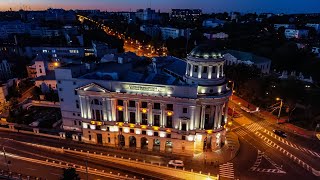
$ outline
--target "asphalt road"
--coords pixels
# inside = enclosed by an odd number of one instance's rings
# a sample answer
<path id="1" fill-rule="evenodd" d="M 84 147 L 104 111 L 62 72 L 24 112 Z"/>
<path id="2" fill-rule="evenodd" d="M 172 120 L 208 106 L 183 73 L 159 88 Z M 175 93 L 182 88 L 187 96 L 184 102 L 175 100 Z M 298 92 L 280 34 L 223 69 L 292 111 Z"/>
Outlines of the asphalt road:
<path id="1" fill-rule="evenodd" d="M 106 172 L 112 172 L 114 175 L 119 173 L 124 176 L 127 175 L 132 178 L 134 177 L 141 179 L 141 178 L 148 179 L 174 179 L 170 176 L 162 175 L 155 172 L 150 172 L 146 170 L 142 170 L 124 166 L 113 162 L 95 159 L 90 156 L 88 157 L 85 155 L 78 155 L 71 153 L 65 153 L 57 152 L 50 150 L 43 149 L 38 147 L 27 145 L 19 141 L 9 140 L 1 136 L 0 143 L 4 147 L 7 154 L 12 154 L 23 157 L 39 160 L 46 161 L 48 160 L 50 162 L 55 161 L 56 163 L 60 162 L 63 164 L 67 164 L 85 167 L 87 162 L 88 167 L 91 169 L 103 170 Z M 13 166 L 14 168 L 21 168 L 20 164 L 15 162 L 15 157 L 10 166 Z M 29 175 L 35 175 L 33 174 L 29 174 L 24 171 L 17 171 L 17 169 L 14 169 L 14 171 Z M 27 162 L 32 163 L 27 166 L 35 170 L 33 162 Z M 42 177 L 48 175 L 41 172 L 37 175 Z M 4 162 L 4 160 L 1 161 Z"/>
<path id="2" fill-rule="evenodd" d="M 241 118 L 235 118 L 233 124 L 232 131 L 236 133 L 239 137 L 241 146 L 238 156 L 231 161 L 234 165 L 235 171 L 235 176 L 240 179 L 255 179 L 259 176 L 259 179 L 314 179 L 320 178 L 316 176 L 310 171 L 310 167 L 316 170 L 320 170 L 319 142 L 314 142 L 314 140 L 301 137 L 289 132 L 287 138 L 280 138 L 271 131 L 279 128 L 277 124 L 273 124 L 257 115 L 244 112 L 238 106 L 231 102 L 230 107 L 236 106 L 235 110 L 243 115 Z M 309 171 L 305 169 L 307 163 L 310 166 Z"/>

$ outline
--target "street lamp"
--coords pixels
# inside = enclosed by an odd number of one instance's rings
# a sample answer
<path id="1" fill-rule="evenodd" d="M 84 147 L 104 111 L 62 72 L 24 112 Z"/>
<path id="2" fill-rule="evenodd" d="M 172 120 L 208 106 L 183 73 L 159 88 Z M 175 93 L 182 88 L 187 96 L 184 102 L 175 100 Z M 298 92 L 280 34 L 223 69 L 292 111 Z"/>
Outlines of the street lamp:
<path id="1" fill-rule="evenodd" d="M 280 101 L 280 103 L 278 115 L 277 120 L 277 125 L 279 123 L 280 115 L 281 115 L 281 111 L 283 104 L 283 99 L 279 98 L 276 98 L 277 101 Z"/>

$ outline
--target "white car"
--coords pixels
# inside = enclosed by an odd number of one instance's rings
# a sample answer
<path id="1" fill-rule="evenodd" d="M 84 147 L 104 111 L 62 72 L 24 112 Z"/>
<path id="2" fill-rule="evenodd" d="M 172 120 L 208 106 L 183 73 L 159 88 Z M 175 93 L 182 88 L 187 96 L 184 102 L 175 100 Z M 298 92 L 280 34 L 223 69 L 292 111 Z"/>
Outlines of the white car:
<path id="1" fill-rule="evenodd" d="M 172 166 L 179 167 L 184 167 L 184 165 L 183 161 L 179 160 L 170 160 L 168 164 Z"/>

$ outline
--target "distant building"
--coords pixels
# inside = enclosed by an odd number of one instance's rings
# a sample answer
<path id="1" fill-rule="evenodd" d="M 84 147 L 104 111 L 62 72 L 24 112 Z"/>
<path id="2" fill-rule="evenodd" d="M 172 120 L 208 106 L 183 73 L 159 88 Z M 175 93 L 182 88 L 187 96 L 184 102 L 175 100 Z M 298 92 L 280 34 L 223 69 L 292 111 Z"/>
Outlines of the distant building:
<path id="1" fill-rule="evenodd" d="M 313 53 L 318 57 L 320 57 L 320 47 L 312 47 L 312 53 Z"/>
<path id="2" fill-rule="evenodd" d="M 277 30 L 281 27 L 285 28 L 286 29 L 294 29 L 295 27 L 295 25 L 293 24 L 274 24 L 274 29 Z"/>
<path id="3" fill-rule="evenodd" d="M 144 32 L 148 35 L 152 37 L 156 37 L 160 35 L 161 29 L 160 31 L 160 27 L 156 26 L 148 25 L 141 25 L 140 27 L 140 31 Z"/>
<path id="4" fill-rule="evenodd" d="M 255 55 L 251 53 L 233 50 L 227 50 L 222 53 L 224 53 L 224 57 L 226 61 L 226 64 L 227 66 L 239 64 L 254 65 L 261 70 L 261 73 L 268 74 L 270 71 L 271 65 L 271 61 L 270 59 L 258 56 Z"/>
<path id="5" fill-rule="evenodd" d="M 135 12 L 136 17 L 142 21 L 159 21 L 160 19 L 159 13 L 154 10 L 153 10 L 149 8 L 145 9 L 141 9 L 137 10 L 136 14 Z"/>
<path id="6" fill-rule="evenodd" d="M 50 47 L 46 46 L 40 47 L 32 47 L 28 46 L 26 47 L 25 48 L 25 55 L 29 57 L 35 56 L 38 54 L 42 53 L 46 55 L 50 55 L 52 57 L 57 59 L 65 57 L 84 57 L 85 53 L 85 48 L 83 47 L 72 47 L 68 46 L 62 47 Z"/>
<path id="7" fill-rule="evenodd" d="M 0 80 L 7 80 L 11 78 L 12 78 L 12 74 L 11 67 L 12 65 L 10 63 L 9 64 L 7 60 L 2 60 L 0 63 Z"/>
<path id="8" fill-rule="evenodd" d="M 202 14 L 202 10 L 200 9 L 172 9 L 171 12 L 171 17 L 172 19 L 176 19 L 188 21 L 194 21 L 198 19 L 199 19 Z"/>
<path id="9" fill-rule="evenodd" d="M 12 87 L 15 83 L 17 79 L 15 78 L 2 82 L 0 80 L 0 113 L 1 111 L 4 107 L 7 101 L 6 102 L 6 97 L 8 94 L 8 88 Z"/>
<path id="10" fill-rule="evenodd" d="M 293 29 L 285 29 L 285 36 L 287 39 L 291 39 L 293 38 L 297 39 L 304 38 L 308 36 L 308 32 L 309 32 L 308 30 L 304 30 L 300 29 L 301 30 Z"/>
<path id="11" fill-rule="evenodd" d="M 54 61 L 48 58 L 47 55 L 42 54 L 38 54 L 34 60 L 33 59 L 34 63 L 33 67 L 35 67 L 36 71 L 35 86 L 40 87 L 42 92 L 46 92 L 50 90 L 50 89 L 55 90 L 56 90 L 57 86 L 56 85 L 55 74 L 54 69 L 55 69 L 61 66 L 61 63 L 57 61 Z"/>
<path id="12" fill-rule="evenodd" d="M 203 27 L 212 28 L 218 27 L 219 26 L 223 26 L 225 22 L 226 21 L 224 21 L 217 19 L 206 19 L 208 20 L 204 20 L 202 24 Z"/>
<path id="13" fill-rule="evenodd" d="M 99 58 L 100 58 L 107 54 L 113 54 L 117 53 L 117 49 L 114 49 L 110 48 L 110 46 L 106 43 L 101 42 L 97 41 L 92 41 L 92 46 L 94 51 L 94 55 Z"/>
<path id="14" fill-rule="evenodd" d="M 188 29 L 182 29 L 167 27 L 160 27 L 162 39 L 166 40 L 166 39 L 170 38 L 170 37 L 174 39 L 180 37 L 182 37 L 189 38 L 191 34 L 191 29 L 187 28 Z"/>
<path id="15" fill-rule="evenodd" d="M 205 33 L 203 34 L 206 38 L 210 40 L 215 39 L 228 39 L 229 37 L 229 35 L 223 32 L 219 32 L 221 33 L 209 34 L 211 33 Z"/>
<path id="16" fill-rule="evenodd" d="M 131 24 L 129 23 L 135 23 L 136 21 L 136 13 L 134 12 L 116 12 L 117 15 L 121 15 L 126 19 L 127 23 Z"/>
<path id="17" fill-rule="evenodd" d="M 310 27 L 315 29 L 319 34 L 320 30 L 320 24 L 316 24 L 308 23 L 307 22 L 306 27 Z"/>

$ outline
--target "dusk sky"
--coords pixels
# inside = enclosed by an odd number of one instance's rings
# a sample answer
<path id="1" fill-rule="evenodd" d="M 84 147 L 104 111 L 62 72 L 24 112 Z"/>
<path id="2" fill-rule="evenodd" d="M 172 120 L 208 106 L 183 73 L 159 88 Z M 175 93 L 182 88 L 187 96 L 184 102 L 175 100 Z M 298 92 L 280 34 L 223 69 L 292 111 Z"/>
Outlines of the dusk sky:
<path id="1" fill-rule="evenodd" d="M 320 12 L 320 0 L 151 0 L 151 8 L 168 12 L 173 8 L 199 8 L 206 12 L 222 12 L 226 11 L 255 12 L 293 13 Z M 11 8 L 16 11 L 21 8 L 28 9 L 30 8 L 35 10 L 46 9 L 50 7 L 54 8 L 77 9 L 96 9 L 112 11 L 124 10 L 125 11 L 135 11 L 136 9 L 149 7 L 150 0 L 0 0 L 0 10 L 8 10 Z"/>

